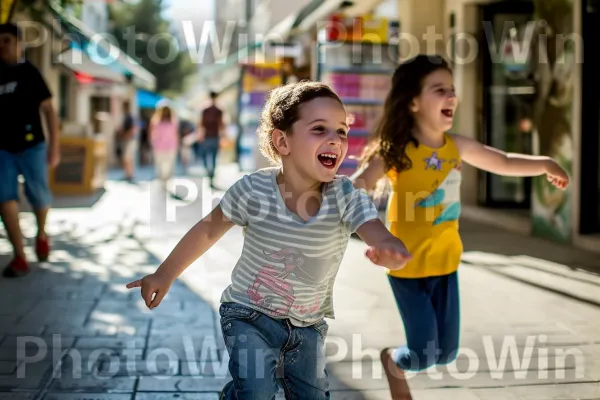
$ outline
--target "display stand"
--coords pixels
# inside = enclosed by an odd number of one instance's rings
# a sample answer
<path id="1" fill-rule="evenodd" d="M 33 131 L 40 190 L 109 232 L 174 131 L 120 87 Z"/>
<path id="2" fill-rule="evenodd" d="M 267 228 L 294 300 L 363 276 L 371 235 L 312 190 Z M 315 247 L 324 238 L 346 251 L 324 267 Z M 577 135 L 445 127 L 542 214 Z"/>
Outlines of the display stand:
<path id="1" fill-rule="evenodd" d="M 54 195 L 87 195 L 92 194 L 103 187 L 106 179 L 107 151 L 106 141 L 89 137 L 60 137 L 59 142 L 61 157 L 61 162 L 56 168 L 49 171 L 49 177 L 50 189 Z"/>
<path id="2" fill-rule="evenodd" d="M 270 64 L 250 64 L 242 66 L 242 84 L 239 107 L 240 141 L 240 154 L 239 158 L 240 170 L 245 171 L 253 171 L 270 165 L 267 159 L 262 155 L 258 149 L 256 132 L 259 125 L 259 120 L 268 92 L 282 84 L 282 75 L 281 64 L 274 63 Z"/>

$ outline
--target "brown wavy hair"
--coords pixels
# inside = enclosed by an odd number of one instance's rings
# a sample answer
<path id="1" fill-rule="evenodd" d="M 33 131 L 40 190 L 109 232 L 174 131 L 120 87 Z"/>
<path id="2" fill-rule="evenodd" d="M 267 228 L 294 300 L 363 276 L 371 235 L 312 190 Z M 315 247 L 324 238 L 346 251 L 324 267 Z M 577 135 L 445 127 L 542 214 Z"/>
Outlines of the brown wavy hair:
<path id="1" fill-rule="evenodd" d="M 378 155 L 382 158 L 386 171 L 393 170 L 399 172 L 412 168 L 412 162 L 406 154 L 406 148 L 411 142 L 416 146 L 420 145 L 413 136 L 414 120 L 410 107 L 412 100 L 421 94 L 425 78 L 432 73 L 441 69 L 452 72 L 450 67 L 444 59 L 435 55 L 419 55 L 404 62 L 396 68 L 392 78 L 392 86 L 385 101 L 383 114 L 374 131 L 373 136 L 361 159 L 361 164 L 365 164 Z"/>
<path id="2" fill-rule="evenodd" d="M 304 80 L 299 82 L 285 85 L 271 90 L 268 95 L 261 114 L 259 125 L 257 132 L 259 149 L 264 156 L 273 164 L 278 165 L 281 161 L 280 154 L 273 144 L 272 137 L 273 131 L 277 129 L 282 131 L 289 135 L 292 134 L 292 125 L 300 119 L 299 108 L 301 104 L 317 98 L 324 97 L 336 100 L 343 106 L 341 99 L 329 86 L 324 83 Z"/>

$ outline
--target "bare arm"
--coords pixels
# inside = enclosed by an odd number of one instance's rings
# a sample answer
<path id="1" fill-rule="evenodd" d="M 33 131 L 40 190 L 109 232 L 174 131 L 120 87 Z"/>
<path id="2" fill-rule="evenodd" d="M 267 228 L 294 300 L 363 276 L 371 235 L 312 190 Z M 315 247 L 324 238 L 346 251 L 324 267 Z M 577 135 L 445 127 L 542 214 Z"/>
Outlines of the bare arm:
<path id="1" fill-rule="evenodd" d="M 402 241 L 391 234 L 380 219 L 374 219 L 363 224 L 356 232 L 359 236 L 369 247 L 366 253 L 367 257 L 374 263 L 385 267 L 391 270 L 398 269 L 402 269 L 412 257 Z"/>
<path id="2" fill-rule="evenodd" d="M 192 263 L 201 256 L 208 250 L 228 231 L 232 228 L 234 224 L 230 220 L 226 218 L 222 211 L 220 206 L 216 206 L 212 212 L 192 227 L 180 241 L 166 259 L 160 266 L 156 272 L 157 274 L 165 276 L 170 280 L 174 280 Z"/>
<path id="3" fill-rule="evenodd" d="M 362 168 L 353 175 L 351 176 L 354 186 L 359 189 L 364 189 L 368 191 L 373 190 L 376 186 L 377 182 L 385 175 L 384 162 L 380 157 L 376 157 L 368 163 L 369 164 Z"/>
<path id="4" fill-rule="evenodd" d="M 198 223 L 186 233 L 166 259 L 159 267 L 155 273 L 127 284 L 127 288 L 141 287 L 141 294 L 147 306 L 152 309 L 158 306 L 168 291 L 172 284 L 185 269 L 209 249 L 234 225 L 223 213 L 219 205 L 212 212 Z"/>
<path id="5" fill-rule="evenodd" d="M 547 174 L 550 181 L 554 183 L 559 187 L 567 187 L 569 178 L 565 171 L 551 157 L 508 153 L 483 144 L 475 140 L 463 137 L 455 134 L 453 137 L 460 153 L 461 158 L 470 165 L 488 172 L 505 176 L 529 177 Z"/>
<path id="6" fill-rule="evenodd" d="M 41 103 L 40 107 L 47 124 L 49 132 L 49 136 L 48 161 L 51 166 L 54 167 L 58 164 L 60 158 L 59 149 L 59 123 L 57 114 L 52 103 L 51 97 Z"/>

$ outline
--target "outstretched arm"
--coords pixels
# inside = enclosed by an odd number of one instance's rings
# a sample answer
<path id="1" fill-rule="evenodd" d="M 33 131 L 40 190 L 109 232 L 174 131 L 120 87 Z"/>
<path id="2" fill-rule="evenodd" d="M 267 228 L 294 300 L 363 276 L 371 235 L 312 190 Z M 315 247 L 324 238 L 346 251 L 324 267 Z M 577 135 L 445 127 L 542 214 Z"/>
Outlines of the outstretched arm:
<path id="1" fill-rule="evenodd" d="M 391 234 L 385 226 L 382 221 L 378 219 L 374 219 L 361 225 L 356 232 L 359 236 L 369 247 L 366 252 L 366 255 L 374 264 L 383 266 L 391 270 L 395 270 L 402 269 L 412 257 L 402 241 Z"/>
<path id="2" fill-rule="evenodd" d="M 569 176 L 552 158 L 544 156 L 535 156 L 505 152 L 483 144 L 475 140 L 457 135 L 452 135 L 460 153 L 461 158 L 467 163 L 475 167 L 498 175 L 526 177 L 532 176 L 547 175 L 549 181 L 557 187 L 563 189 L 567 187 L 569 183 Z"/>
<path id="3" fill-rule="evenodd" d="M 141 287 L 141 294 L 147 306 L 151 309 L 158 306 L 177 277 L 192 263 L 209 249 L 234 225 L 223 213 L 220 206 L 217 206 L 211 213 L 199 222 L 192 228 L 186 234 L 180 241 L 166 259 L 159 267 L 155 273 L 135 281 L 128 284 L 127 288 Z"/>

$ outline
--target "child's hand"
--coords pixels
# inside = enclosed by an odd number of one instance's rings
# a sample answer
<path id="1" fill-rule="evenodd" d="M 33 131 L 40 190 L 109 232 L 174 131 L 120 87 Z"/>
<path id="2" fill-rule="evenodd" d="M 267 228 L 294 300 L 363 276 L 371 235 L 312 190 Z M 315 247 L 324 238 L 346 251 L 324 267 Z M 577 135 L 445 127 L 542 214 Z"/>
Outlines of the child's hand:
<path id="1" fill-rule="evenodd" d="M 141 287 L 141 295 L 145 302 L 146 306 L 150 309 L 156 308 L 160 303 L 166 294 L 173 281 L 161 275 L 155 274 L 148 275 L 141 279 L 131 282 L 125 286 L 129 289 L 139 287 Z"/>
<path id="2" fill-rule="evenodd" d="M 395 240 L 394 243 L 384 243 L 380 246 L 374 247 L 376 246 L 369 247 L 366 251 L 365 255 L 375 264 L 385 267 L 391 270 L 398 270 L 404 268 L 406 265 L 412 258 L 405 246 L 400 240 Z"/>
<path id="3" fill-rule="evenodd" d="M 569 183 L 570 178 L 566 172 L 557 162 L 553 160 L 549 160 L 546 166 L 546 173 L 548 181 L 556 187 L 560 189 L 566 189 Z"/>

